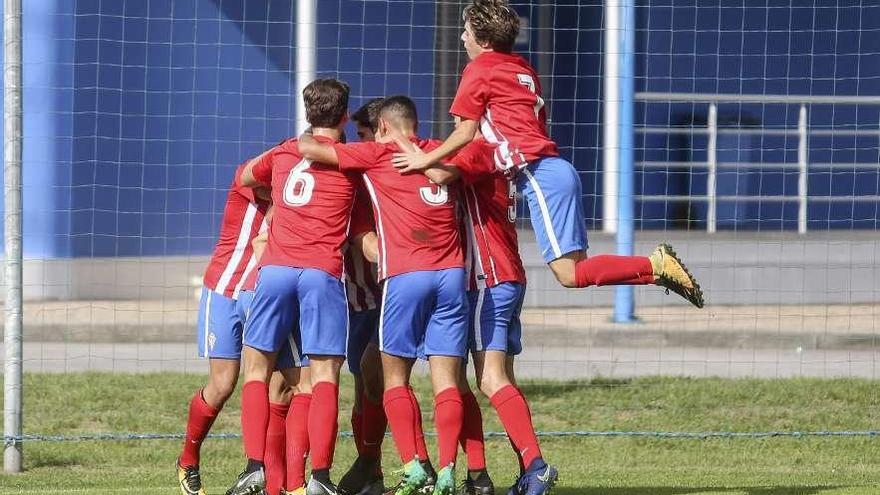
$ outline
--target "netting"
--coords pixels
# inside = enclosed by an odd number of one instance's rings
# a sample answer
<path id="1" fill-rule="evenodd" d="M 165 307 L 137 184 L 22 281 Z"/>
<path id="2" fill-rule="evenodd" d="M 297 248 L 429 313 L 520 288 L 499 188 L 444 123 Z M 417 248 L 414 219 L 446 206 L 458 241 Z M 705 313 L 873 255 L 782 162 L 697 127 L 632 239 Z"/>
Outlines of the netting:
<path id="1" fill-rule="evenodd" d="M 521 245 L 529 279 L 524 320 L 526 349 L 517 366 L 521 376 L 554 379 L 654 375 L 791 377 L 877 377 L 880 286 L 878 141 L 880 137 L 880 7 L 871 5 L 796 6 L 649 1 L 636 6 L 636 188 L 637 252 L 647 254 L 659 240 L 670 240 L 702 283 L 709 307 L 697 311 L 651 287 L 636 290 L 638 324 L 610 323 L 613 289 L 563 290 L 539 256 L 527 221 L 521 221 Z M 294 1 L 81 1 L 24 3 L 25 368 L 26 372 L 149 371 L 205 372 L 208 364 L 196 357 L 195 320 L 201 276 L 217 234 L 225 196 L 235 166 L 293 133 L 296 16 Z M 444 137 L 452 125 L 447 110 L 466 56 L 459 45 L 461 1 L 318 1 L 316 71 L 348 81 L 352 89 L 351 109 L 374 97 L 405 93 L 418 103 L 422 134 Z M 601 2 L 512 2 L 523 22 L 516 49 L 531 61 L 542 77 L 552 136 L 580 173 L 592 253 L 614 252 L 614 238 L 603 233 L 602 142 L 603 7 Z"/>

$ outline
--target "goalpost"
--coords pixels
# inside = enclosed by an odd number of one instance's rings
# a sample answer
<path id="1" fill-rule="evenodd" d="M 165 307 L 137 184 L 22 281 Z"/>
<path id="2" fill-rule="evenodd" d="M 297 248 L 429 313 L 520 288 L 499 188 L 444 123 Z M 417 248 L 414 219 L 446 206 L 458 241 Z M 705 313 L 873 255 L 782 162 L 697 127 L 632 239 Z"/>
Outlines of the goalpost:
<path id="1" fill-rule="evenodd" d="M 16 474 L 22 470 L 22 355 L 23 350 L 22 327 L 23 310 L 22 299 L 22 220 L 21 216 L 22 138 L 22 39 L 21 22 L 22 0 L 5 0 L 4 11 L 4 181 L 5 281 L 6 285 L 4 341 L 5 352 L 4 389 L 4 471 Z"/>

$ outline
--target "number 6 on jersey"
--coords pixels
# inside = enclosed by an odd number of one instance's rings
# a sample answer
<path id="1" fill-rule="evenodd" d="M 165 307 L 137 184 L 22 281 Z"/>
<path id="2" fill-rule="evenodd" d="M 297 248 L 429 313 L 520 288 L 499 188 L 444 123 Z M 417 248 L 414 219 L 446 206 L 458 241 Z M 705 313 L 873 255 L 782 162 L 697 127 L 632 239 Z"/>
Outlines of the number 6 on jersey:
<path id="1" fill-rule="evenodd" d="M 292 169 L 284 185 L 283 196 L 284 202 L 291 207 L 297 207 L 307 204 L 311 199 L 315 184 L 315 177 L 307 172 L 311 165 L 311 162 L 307 160 L 302 160 L 297 166 Z"/>

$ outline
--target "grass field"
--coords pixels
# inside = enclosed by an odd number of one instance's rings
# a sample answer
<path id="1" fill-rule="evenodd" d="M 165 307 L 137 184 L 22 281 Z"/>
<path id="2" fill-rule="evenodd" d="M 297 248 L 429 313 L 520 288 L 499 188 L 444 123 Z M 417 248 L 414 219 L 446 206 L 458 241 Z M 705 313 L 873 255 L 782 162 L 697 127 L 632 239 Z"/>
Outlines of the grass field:
<path id="1" fill-rule="evenodd" d="M 562 495 L 658 495 L 703 494 L 753 495 L 880 494 L 880 437 L 687 439 L 593 437 L 589 438 L 547 438 L 542 441 L 546 457 L 560 468 L 562 479 L 555 493 Z M 754 431 L 876 430 L 880 425 L 880 383 L 866 380 L 747 380 L 651 378 L 628 381 L 556 382 L 527 382 L 524 387 L 530 398 L 538 429 L 550 431 Z M 187 400 L 205 377 L 179 374 L 91 374 L 31 374 L 26 376 L 25 429 L 28 434 L 64 435 L 98 433 L 166 433 L 182 431 Z M 18 475 L 0 475 L 0 494 L 29 493 L 113 494 L 117 493 L 176 494 L 173 464 L 179 448 L 179 440 L 144 440 L 140 441 L 95 441 L 25 444 L 26 473 Z M 223 493 L 242 465 L 240 440 L 210 439 L 203 448 L 203 478 L 210 494 Z M 514 476 L 514 461 L 505 438 L 492 438 L 487 445 L 490 472 L 499 487 L 507 487 Z M 234 397 L 215 425 L 215 432 L 238 432 L 238 397 Z M 334 474 L 339 477 L 354 457 L 350 439 L 341 437 Z M 340 427 L 347 430 L 350 395 L 344 392 Z M 501 431 L 494 412 L 485 409 L 487 431 Z M 386 467 L 397 467 L 389 439 L 386 450 Z M 431 417 L 426 397 L 423 401 L 427 422 Z"/>

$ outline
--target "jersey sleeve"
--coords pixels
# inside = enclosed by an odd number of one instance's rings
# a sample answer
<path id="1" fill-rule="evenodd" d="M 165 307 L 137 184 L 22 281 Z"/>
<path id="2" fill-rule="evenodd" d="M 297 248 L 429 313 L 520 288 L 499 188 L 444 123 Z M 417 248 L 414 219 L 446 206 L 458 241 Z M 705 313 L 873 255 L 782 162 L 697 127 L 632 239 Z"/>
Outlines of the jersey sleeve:
<path id="1" fill-rule="evenodd" d="M 496 171 L 494 163 L 494 155 L 495 147 L 482 140 L 478 140 L 470 143 L 447 161 L 448 164 L 457 167 L 461 174 L 461 179 L 464 184 L 472 184 L 479 181 L 492 174 Z"/>
<path id="2" fill-rule="evenodd" d="M 365 190 L 359 188 L 356 194 L 352 210 L 350 227 L 349 232 L 349 237 L 354 238 L 362 234 L 375 231 L 375 224 L 373 214 L 372 205 Z"/>
<path id="3" fill-rule="evenodd" d="M 486 85 L 477 66 L 471 63 L 464 70 L 454 99 L 450 110 L 451 114 L 470 120 L 478 120 L 484 115 L 488 100 L 488 96 L 486 90 Z"/>
<path id="4" fill-rule="evenodd" d="M 377 166 L 381 154 L 385 146 L 374 142 L 359 142 L 357 143 L 339 143 L 332 145 L 337 154 L 340 171 L 349 171 L 366 170 Z"/>
<path id="5" fill-rule="evenodd" d="M 260 155 L 252 159 L 249 163 L 253 163 L 252 174 L 256 180 L 263 184 L 271 185 L 272 177 L 272 163 L 276 150 L 280 147 L 276 146 L 271 148 Z"/>

